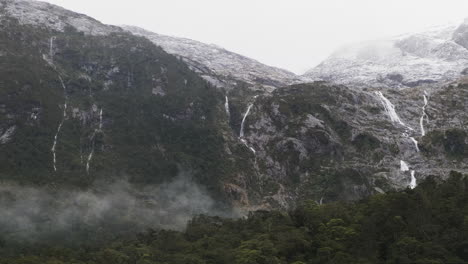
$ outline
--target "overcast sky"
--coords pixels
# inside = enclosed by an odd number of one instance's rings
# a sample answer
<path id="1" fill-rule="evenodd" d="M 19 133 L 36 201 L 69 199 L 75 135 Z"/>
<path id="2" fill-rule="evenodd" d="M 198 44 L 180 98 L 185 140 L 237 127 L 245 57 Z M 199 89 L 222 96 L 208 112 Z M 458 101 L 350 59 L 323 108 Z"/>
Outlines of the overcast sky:
<path id="1" fill-rule="evenodd" d="M 461 22 L 468 14 L 468 0 L 229 0 L 57 0 L 46 1 L 93 17 L 107 24 L 127 24 L 140 26 L 158 33 L 189 38 L 212 44 L 216 44 L 230 50 L 255 59 L 266 64 L 284 68 L 297 73 L 301 73 L 321 62 L 337 48 L 351 42 L 373 39 L 421 30 L 433 26 L 450 23 Z"/>

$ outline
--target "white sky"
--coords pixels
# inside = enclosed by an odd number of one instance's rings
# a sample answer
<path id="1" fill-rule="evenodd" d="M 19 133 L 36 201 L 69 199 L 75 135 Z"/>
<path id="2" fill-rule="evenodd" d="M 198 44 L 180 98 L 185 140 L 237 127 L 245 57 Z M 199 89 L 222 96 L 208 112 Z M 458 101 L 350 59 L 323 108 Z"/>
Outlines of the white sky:
<path id="1" fill-rule="evenodd" d="M 468 14 L 468 0 L 228 0 L 63 0 L 45 0 L 47 1 L 93 17 L 107 24 L 126 24 L 140 26 L 157 33 L 185 37 L 211 44 L 216 44 L 227 49 L 258 60 L 266 64 L 287 69 L 296 73 L 302 73 L 319 63 L 337 48 L 348 43 L 401 34 L 451 22 L 461 22 Z"/>

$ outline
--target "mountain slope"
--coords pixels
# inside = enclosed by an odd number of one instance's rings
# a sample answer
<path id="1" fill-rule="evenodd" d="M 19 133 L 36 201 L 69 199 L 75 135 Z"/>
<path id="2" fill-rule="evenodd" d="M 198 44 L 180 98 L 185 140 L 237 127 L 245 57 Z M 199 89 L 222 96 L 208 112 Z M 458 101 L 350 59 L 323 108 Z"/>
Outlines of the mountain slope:
<path id="1" fill-rule="evenodd" d="M 467 32 L 465 24 L 439 27 L 425 32 L 404 35 L 393 38 L 365 42 L 347 46 L 334 53 L 326 60 L 316 67 L 308 71 L 304 76 L 317 80 L 324 80 L 341 84 L 363 87 L 367 86 L 398 87 L 413 87 L 425 83 L 442 83 L 456 80 L 468 66 L 468 50 L 465 42 Z"/>
<path id="2" fill-rule="evenodd" d="M 217 189 L 217 180 L 222 171 L 215 172 L 215 167 L 221 169 L 223 156 L 218 154 L 223 150 L 222 129 L 217 129 L 219 116 L 224 114 L 222 94 L 188 69 L 186 65 L 145 39 L 119 31 L 104 36 L 84 34 L 71 27 L 65 27 L 60 31 L 34 24 L 23 24 L 14 17 L 1 15 L 1 43 L 2 59 L 0 65 L 0 98 L 1 179 L 37 184 L 87 186 L 100 179 L 126 179 L 136 183 L 159 183 L 172 179 L 185 170 L 191 171 L 195 181 L 204 182 L 213 190 Z M 36 2 L 22 2 L 2 1 L 7 8 Z M 114 29 L 80 16 L 88 23 L 106 29 L 108 33 Z M 200 159 L 209 155 L 212 159 Z M 2 14 L 10 14 L 3 9 Z"/>
<path id="3" fill-rule="evenodd" d="M 236 85 L 236 81 L 241 81 L 246 83 L 259 89 L 261 88 L 269 90 L 295 83 L 302 82 L 302 79 L 294 74 L 285 70 L 265 65 L 254 60 L 226 50 L 217 46 L 205 44 L 194 40 L 161 35 L 133 26 L 123 26 L 124 29 L 138 36 L 142 36 L 147 38 L 157 45 L 162 47 L 168 53 L 181 57 L 191 68 L 213 84 L 217 86 L 229 88 Z"/>
<path id="4" fill-rule="evenodd" d="M 412 188 L 430 175 L 445 179 L 452 169 L 467 173 L 468 160 L 467 127 L 467 85 L 463 80 L 449 85 L 420 86 L 413 89 L 379 91 L 373 88 L 356 89 L 319 82 L 282 87 L 270 92 L 251 88 L 263 84 L 256 79 L 232 89 L 218 89 L 199 76 L 211 71 L 208 67 L 193 71 L 195 62 L 168 54 L 147 37 L 136 36 L 113 26 L 106 26 L 93 19 L 39 2 L 2 0 L 0 23 L 0 152 L 0 180 L 55 188 L 87 188 L 100 181 L 109 182 L 125 179 L 136 185 L 145 186 L 170 182 L 181 175 L 186 175 L 188 185 L 202 186 L 214 200 L 221 204 L 249 210 L 292 207 L 302 200 L 313 199 L 319 202 L 360 199 L 374 193 Z M 195 57 L 208 46 L 186 40 L 196 46 Z M 245 60 L 248 67 L 250 60 L 233 56 L 232 66 Z M 231 81 L 242 82 L 242 74 L 227 78 Z M 212 60 L 223 60 L 231 53 L 219 51 L 222 55 Z M 185 46 L 180 46 L 181 52 L 188 52 Z"/>
<path id="5" fill-rule="evenodd" d="M 138 36 L 143 36 L 149 39 L 169 53 L 182 58 L 190 67 L 215 86 L 230 88 L 236 86 L 238 82 L 244 82 L 253 88 L 271 90 L 275 88 L 301 82 L 301 77 L 282 69 L 268 66 L 254 60 L 215 46 L 188 39 L 166 36 L 150 32 L 137 27 L 129 26 L 123 26 L 124 29 Z M 109 35 L 110 33 L 122 31 L 121 27 L 104 25 L 89 17 L 69 11 L 60 7 L 43 2 L 26 0 L 15 1 L 11 0 L 6 0 L 5 10 L 8 14 L 18 19 L 21 24 L 35 25 L 45 28 L 62 31 L 68 26 L 88 35 Z"/>

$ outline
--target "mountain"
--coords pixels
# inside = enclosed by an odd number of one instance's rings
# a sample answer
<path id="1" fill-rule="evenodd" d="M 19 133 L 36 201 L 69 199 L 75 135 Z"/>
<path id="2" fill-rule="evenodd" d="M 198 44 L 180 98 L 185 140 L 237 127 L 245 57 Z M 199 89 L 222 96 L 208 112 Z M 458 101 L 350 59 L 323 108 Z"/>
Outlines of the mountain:
<path id="1" fill-rule="evenodd" d="M 465 74 L 468 67 L 467 31 L 468 19 L 462 24 L 436 27 L 427 31 L 411 34 L 407 34 L 391 38 L 364 42 L 346 46 L 337 51 L 319 65 L 307 72 L 304 76 L 315 80 L 323 80 L 335 83 L 363 87 L 369 86 L 380 87 L 414 87 L 422 84 L 443 83 L 453 81 L 459 78 L 461 74 Z"/>
<path id="2" fill-rule="evenodd" d="M 101 179 L 126 179 L 134 183 L 144 184 L 159 183 L 173 179 L 186 170 L 192 172 L 193 178 L 206 182 L 209 190 L 217 189 L 217 181 L 211 177 L 226 174 L 214 168 L 223 169 L 222 155 L 218 155 L 223 148 L 222 119 L 218 115 L 224 115 L 224 97 L 220 90 L 213 87 L 188 68 L 185 64 L 144 38 L 134 36 L 116 27 L 104 25 L 91 18 L 42 2 L 1 0 L 1 11 L 0 113 L 0 162 L 2 169 L 0 176 L 2 180 L 50 186 L 88 186 Z"/>
<path id="3" fill-rule="evenodd" d="M 356 200 L 377 193 L 413 188 L 430 176 L 445 180 L 452 171 L 468 173 L 467 114 L 467 82 L 463 78 L 446 85 L 402 77 L 397 88 L 407 84 L 408 80 L 419 81 L 420 86 L 409 89 L 394 89 L 391 85 L 381 92 L 365 74 L 366 87 L 361 89 L 323 82 L 289 84 L 301 81 L 287 72 L 259 64 L 255 61 L 212 46 L 189 40 L 162 36 L 135 28 L 108 26 L 86 16 L 41 2 L 1 0 L 0 15 L 0 168 L 0 179 L 5 182 L 55 190 L 89 190 L 99 183 L 109 186 L 122 179 L 142 189 L 183 181 L 169 197 L 184 197 L 185 206 L 174 211 L 192 214 L 213 212 L 212 207 L 245 210 L 291 208 L 304 200 L 315 200 L 319 203 L 340 200 Z M 148 197 L 149 190 L 142 193 L 133 192 L 131 198 L 146 204 L 161 206 L 157 199 Z M 465 27 L 459 27 L 457 41 L 444 41 L 462 55 Z M 434 53 L 447 58 L 449 53 L 430 48 L 431 61 L 439 61 Z M 421 68 L 413 67 L 404 72 L 405 76 L 421 76 Z M 171 223 L 170 207 L 157 210 Z M 444 61 L 461 67 L 459 53 L 454 53 L 453 60 Z M 191 207 L 193 201 L 207 201 L 208 206 Z M 413 55 L 407 55 L 409 61 L 427 61 Z M 337 64 L 337 71 L 348 73 L 344 64 Z M 398 42 L 409 52 L 411 46 Z M 214 78 L 223 84 L 213 86 Z M 442 39 L 442 33 L 431 39 Z"/>
<path id="4" fill-rule="evenodd" d="M 142 36 L 147 38 L 170 54 L 176 55 L 184 60 L 194 71 L 198 73 L 205 79 L 214 85 L 220 87 L 231 88 L 237 85 L 237 82 L 244 82 L 257 89 L 265 89 L 270 91 L 276 88 L 296 83 L 303 82 L 305 78 L 302 78 L 286 70 L 268 66 L 252 59 L 226 50 L 215 45 L 209 45 L 193 40 L 162 35 L 155 33 L 133 26 L 123 26 L 124 29 L 138 36 Z"/>
<path id="5" fill-rule="evenodd" d="M 188 39 L 161 35 L 133 26 L 122 26 L 122 28 L 115 26 L 105 25 L 85 15 L 75 13 L 54 5 L 37 1 L 19 0 L 9 4 L 5 4 L 5 10 L 8 14 L 17 18 L 23 24 L 34 25 L 60 31 L 69 26 L 88 35 L 104 36 L 116 32 L 128 31 L 138 36 L 144 36 L 169 53 L 181 58 L 195 71 L 212 84 L 219 87 L 231 88 L 242 82 L 255 89 L 269 90 L 295 83 L 302 82 L 302 77 L 285 70 L 265 65 L 257 61 L 229 51 L 215 45 L 211 45 Z"/>

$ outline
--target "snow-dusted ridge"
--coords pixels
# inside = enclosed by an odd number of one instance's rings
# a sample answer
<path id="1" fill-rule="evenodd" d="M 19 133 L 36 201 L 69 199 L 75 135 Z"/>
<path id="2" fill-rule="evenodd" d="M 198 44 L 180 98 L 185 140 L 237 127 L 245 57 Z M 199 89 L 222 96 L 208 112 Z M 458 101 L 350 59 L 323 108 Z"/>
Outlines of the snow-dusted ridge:
<path id="1" fill-rule="evenodd" d="M 255 60 L 224 49 L 218 46 L 184 38 L 161 35 L 133 26 L 119 26 L 106 25 L 88 16 L 70 11 L 58 6 L 44 2 L 33 0 L 0 0 L 0 4 L 4 9 L 7 15 L 14 17 L 22 24 L 36 26 L 62 32 L 68 27 L 72 27 L 81 32 L 88 35 L 106 35 L 117 32 L 128 32 L 138 36 L 143 36 L 162 48 L 168 53 L 180 57 L 195 71 L 199 73 L 204 79 L 216 86 L 228 88 L 234 87 L 240 81 L 249 84 L 252 88 L 270 91 L 276 88 L 296 83 L 306 82 L 304 78 L 286 70 L 266 65 Z"/>
<path id="2" fill-rule="evenodd" d="M 262 86 L 268 90 L 283 86 L 306 81 L 307 79 L 296 75 L 289 71 L 263 64 L 255 60 L 224 49 L 216 45 L 207 44 L 188 39 L 157 34 L 138 27 L 121 25 L 121 27 L 135 35 L 145 37 L 164 49 L 168 53 L 181 57 L 189 66 L 207 80 L 216 86 L 229 87 L 237 81 L 242 81 L 252 85 Z"/>
<path id="3" fill-rule="evenodd" d="M 107 35 L 113 32 L 123 31 L 119 27 L 102 24 L 98 21 L 85 15 L 70 11 L 58 6 L 44 2 L 32 0 L 1 0 L 0 2 L 2 6 L 9 15 L 16 18 L 22 24 L 44 27 L 49 29 L 63 32 L 67 26 L 70 26 L 81 32 L 90 35 Z"/>
<path id="4" fill-rule="evenodd" d="M 346 46 L 338 50 L 318 66 L 308 71 L 304 76 L 317 80 L 323 80 L 353 86 L 370 86 L 413 87 L 424 83 L 447 82 L 456 80 L 464 69 L 468 68 L 468 49 L 462 45 L 463 38 L 468 39 L 467 32 L 460 29 L 467 26 L 461 25 L 449 25 L 432 28 L 424 32 L 410 34 L 406 34 L 391 38 L 363 42 Z"/>

